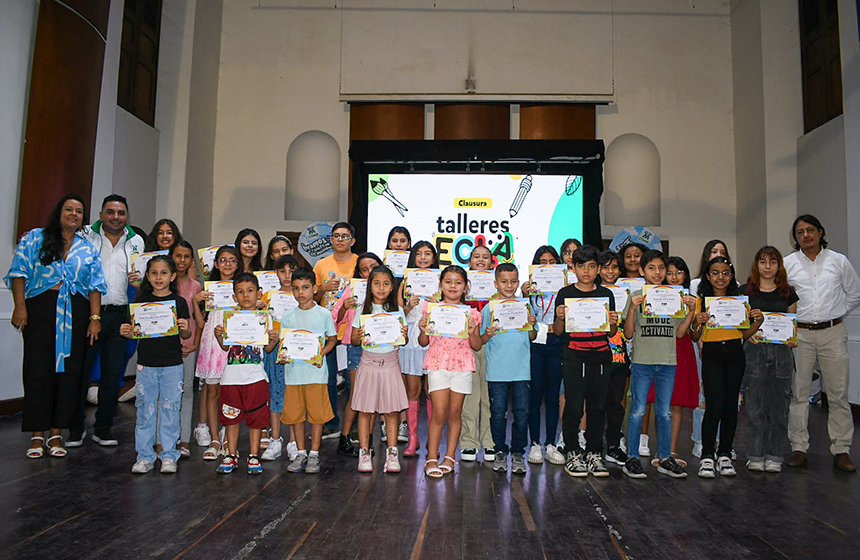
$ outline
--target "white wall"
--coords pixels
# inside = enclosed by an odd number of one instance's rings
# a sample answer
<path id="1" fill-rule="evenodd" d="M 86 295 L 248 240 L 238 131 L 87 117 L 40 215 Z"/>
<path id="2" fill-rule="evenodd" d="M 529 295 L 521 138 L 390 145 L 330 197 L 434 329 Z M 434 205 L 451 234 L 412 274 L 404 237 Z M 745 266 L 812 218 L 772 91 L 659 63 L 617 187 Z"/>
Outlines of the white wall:
<path id="1" fill-rule="evenodd" d="M 115 104 L 115 130 L 113 156 L 112 192 L 120 194 L 127 198 L 129 210 L 129 224 L 136 225 L 148 232 L 156 220 L 155 210 L 156 200 L 156 189 L 159 149 L 159 132 Z"/>

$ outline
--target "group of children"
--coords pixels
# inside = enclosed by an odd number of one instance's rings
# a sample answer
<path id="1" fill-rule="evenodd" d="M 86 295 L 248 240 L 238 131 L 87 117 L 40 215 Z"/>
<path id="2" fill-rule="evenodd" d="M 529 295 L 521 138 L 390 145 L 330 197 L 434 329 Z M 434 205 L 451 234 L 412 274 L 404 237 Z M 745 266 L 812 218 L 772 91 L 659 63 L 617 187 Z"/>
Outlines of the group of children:
<path id="1" fill-rule="evenodd" d="M 686 477 L 686 462 L 676 454 L 682 407 L 702 408 L 696 341 L 701 340 L 701 376 L 707 407 L 701 420 L 699 476 L 735 475 L 731 457 L 745 359 L 743 341 L 754 335 L 763 320 L 761 312 L 774 290 L 786 312 L 798 301 L 785 282 L 780 253 L 766 246 L 756 257 L 747 293 L 762 302 L 750 312 L 751 326 L 745 330 L 711 330 L 701 302 L 706 297 L 741 293 L 725 244 L 716 240 L 706 245 L 696 286 L 683 259 L 631 243 L 618 254 L 567 240 L 559 253 L 549 245 L 537 249 L 532 264 L 566 264 L 576 280 L 555 294 L 532 294 L 532 285 L 512 263 L 499 263 L 485 246 L 475 246 L 469 261 L 470 270 L 494 270 L 495 298 L 528 298 L 528 330 L 499 330 L 492 324 L 488 301 L 468 301 L 469 279 L 463 267 L 449 266 L 440 271 L 438 299 L 410 295 L 376 253 L 353 254 L 355 229 L 343 221 L 332 228 L 333 253 L 317 262 L 313 270 L 300 267 L 287 237 L 273 237 L 264 256 L 259 235 L 253 230 L 241 230 L 234 244 L 219 247 L 208 280 L 232 281 L 235 307 L 246 311 L 270 308 L 253 271 L 277 271 L 281 290 L 292 294 L 297 305 L 273 321 L 281 327 L 325 333 L 319 362 L 278 359 L 279 329 L 270 329 L 266 346 L 224 345 L 224 309 L 205 310 L 212 297 L 193 277 L 193 249 L 174 230 L 169 255 L 150 259 L 136 301 L 176 301 L 179 336 L 145 339 L 139 343 L 135 474 L 149 472 L 160 456 L 162 473 L 176 472 L 178 457 L 189 455 L 190 415 L 181 388 L 190 389 L 189 372 L 195 372 L 203 385 L 195 436 L 205 460 L 220 461 L 216 471 L 227 474 L 239 467 L 239 425 L 244 421 L 249 430 L 248 474 L 262 473 L 262 462 L 287 454 L 289 472 L 320 473 L 320 448 L 323 438 L 339 436 L 338 452 L 357 459 L 358 472 L 373 472 L 373 427 L 378 414 L 386 447 L 383 470 L 392 473 L 401 471 L 399 443 L 406 443 L 403 457 L 418 456 L 419 403 L 422 389 L 427 393 L 428 434 L 424 471 L 428 478 L 440 478 L 455 471 L 457 452 L 462 436 L 461 460 L 476 460 L 479 447 L 496 472 L 510 470 L 524 475 L 527 462 L 560 464 L 572 477 L 610 476 L 604 461 L 619 465 L 630 478 L 647 477 L 639 457 L 648 456 L 647 411 L 653 401 L 658 445 L 653 464 L 659 473 L 678 478 Z M 660 318 L 642 313 L 642 289 L 631 292 L 623 309 L 616 309 L 613 293 L 604 285 L 613 285 L 622 277 L 642 278 L 646 285 L 670 284 L 684 287 L 684 318 Z M 565 332 L 565 299 L 607 297 L 610 332 Z M 361 347 L 364 335 L 360 316 L 384 312 L 403 312 L 402 346 Z M 428 303 L 469 305 L 466 338 L 428 335 Z M 385 249 L 409 251 L 408 268 L 440 268 L 437 252 L 430 241 L 413 242 L 405 227 L 392 228 Z M 336 345 L 346 345 L 348 398 L 339 419 Z M 751 449 L 750 469 L 779 472 L 781 451 Z M 352 292 L 351 278 L 366 279 L 367 290 L 363 303 Z M 631 398 L 626 444 L 622 428 L 628 393 Z M 513 414 L 511 438 L 507 432 L 509 408 Z M 126 324 L 121 334 L 132 337 L 132 324 Z M 442 456 L 441 439 L 447 425 L 447 442 Z M 561 416 L 562 438 L 555 438 Z"/>

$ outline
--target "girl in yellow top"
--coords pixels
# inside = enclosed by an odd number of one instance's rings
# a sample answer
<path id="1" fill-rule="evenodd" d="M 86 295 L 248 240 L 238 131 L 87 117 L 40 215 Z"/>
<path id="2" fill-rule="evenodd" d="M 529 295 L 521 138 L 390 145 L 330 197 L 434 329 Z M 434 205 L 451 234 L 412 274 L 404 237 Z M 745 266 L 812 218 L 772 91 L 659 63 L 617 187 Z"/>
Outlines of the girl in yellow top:
<path id="1" fill-rule="evenodd" d="M 709 314 L 703 311 L 705 298 L 740 295 L 733 266 L 727 258 L 719 256 L 710 260 L 701 272 L 695 318 L 690 327 L 692 341 L 702 340 L 702 377 L 706 406 L 702 429 L 703 449 L 698 475 L 703 478 L 715 478 L 715 445 L 718 426 L 720 433 L 720 446 L 717 454 L 719 471 L 722 476 L 735 476 L 736 472 L 731 461 L 731 452 L 737 425 L 737 404 L 745 367 L 745 358 L 742 342 L 754 334 L 763 322 L 761 311 L 757 309 L 750 311 L 750 329 L 714 329 L 708 327 Z"/>

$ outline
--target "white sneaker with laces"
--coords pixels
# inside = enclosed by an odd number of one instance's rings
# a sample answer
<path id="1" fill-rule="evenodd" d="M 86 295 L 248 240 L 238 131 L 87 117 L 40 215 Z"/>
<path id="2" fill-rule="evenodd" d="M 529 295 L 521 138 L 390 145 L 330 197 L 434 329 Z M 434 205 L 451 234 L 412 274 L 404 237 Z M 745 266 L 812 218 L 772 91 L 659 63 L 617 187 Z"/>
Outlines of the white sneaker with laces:
<path id="1" fill-rule="evenodd" d="M 282 455 L 283 445 L 283 438 L 271 438 L 268 446 L 262 454 L 260 458 L 266 461 L 272 461 L 276 459 Z"/>
<path id="2" fill-rule="evenodd" d="M 764 470 L 769 473 L 778 473 L 782 471 L 782 463 L 770 460 L 766 460 L 764 464 Z"/>
<path id="3" fill-rule="evenodd" d="M 208 447 L 211 443 L 212 439 L 210 433 L 208 425 L 198 425 L 194 430 L 194 436 L 198 446 L 203 447 Z"/>
<path id="4" fill-rule="evenodd" d="M 764 461 L 754 461 L 748 460 L 746 464 L 747 469 L 751 471 L 760 472 L 764 472 L 765 468 L 765 464 Z"/>
<path id="5" fill-rule="evenodd" d="M 162 459 L 160 471 L 163 474 L 172 474 L 177 472 L 177 465 L 175 461 L 171 459 Z"/>
<path id="6" fill-rule="evenodd" d="M 398 434 L 397 441 L 401 443 L 407 443 L 409 438 L 408 437 L 408 424 L 405 422 L 400 422 L 398 429 Z"/>
<path id="7" fill-rule="evenodd" d="M 295 441 L 291 441 L 287 443 L 286 449 L 287 455 L 290 462 L 294 461 L 298 455 L 299 452 Z"/>
<path id="8" fill-rule="evenodd" d="M 651 455 L 649 445 L 649 436 L 644 434 L 640 436 L 639 455 L 643 457 L 648 457 Z"/>
<path id="9" fill-rule="evenodd" d="M 398 473 L 401 471 L 401 467 L 398 456 L 398 447 L 388 447 L 387 453 L 386 460 L 384 464 L 383 472 L 388 473 Z"/>
<path id="10" fill-rule="evenodd" d="M 564 455 L 560 452 L 556 446 L 552 445 L 547 445 L 546 447 L 545 454 L 546 460 L 552 464 L 557 465 L 564 465 L 565 461 Z"/>
<path id="11" fill-rule="evenodd" d="M 368 449 L 366 448 L 361 448 L 359 451 L 358 467 L 358 471 L 362 473 L 369 473 L 373 471 L 372 463 L 372 459 Z"/>
<path id="12" fill-rule="evenodd" d="M 132 473 L 137 474 L 144 474 L 150 471 L 154 468 L 154 464 L 148 461 L 144 460 L 139 460 L 133 465 L 132 469 Z"/>
<path id="13" fill-rule="evenodd" d="M 541 445 L 536 443 L 534 443 L 530 446 L 527 460 L 529 463 L 536 464 L 541 464 L 543 461 L 543 451 Z"/>
<path id="14" fill-rule="evenodd" d="M 718 460 L 718 469 L 721 476 L 734 476 L 737 474 L 735 469 L 729 457 L 722 456 Z"/>

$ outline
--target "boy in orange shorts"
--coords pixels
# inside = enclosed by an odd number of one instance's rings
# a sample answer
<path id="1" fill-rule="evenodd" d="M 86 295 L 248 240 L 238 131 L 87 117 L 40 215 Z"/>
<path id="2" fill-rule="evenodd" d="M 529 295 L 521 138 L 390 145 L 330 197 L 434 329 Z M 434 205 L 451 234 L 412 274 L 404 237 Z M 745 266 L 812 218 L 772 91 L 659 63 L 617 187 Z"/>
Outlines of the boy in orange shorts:
<path id="1" fill-rule="evenodd" d="M 281 329 L 302 329 L 321 334 L 325 339 L 319 360 L 314 364 L 299 359 L 285 365 L 285 384 L 284 405 L 281 421 L 293 427 L 299 453 L 286 469 L 291 472 L 319 473 L 320 469 L 319 451 L 323 430 L 323 425 L 334 417 L 328 393 L 328 371 L 325 356 L 336 346 L 337 332 L 330 312 L 316 303 L 314 298 L 318 290 L 314 271 L 301 267 L 293 272 L 290 284 L 299 307 L 286 311 L 281 320 Z M 306 452 L 305 419 L 311 424 L 311 453 Z"/>

